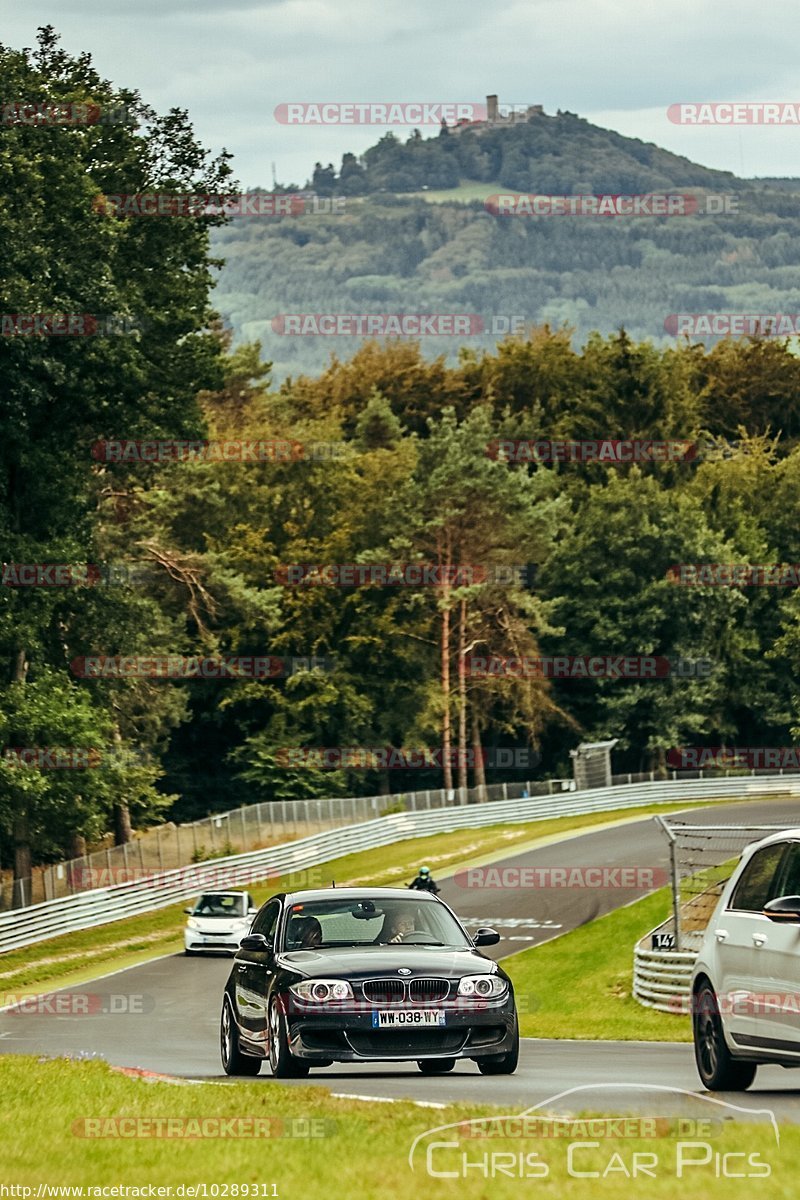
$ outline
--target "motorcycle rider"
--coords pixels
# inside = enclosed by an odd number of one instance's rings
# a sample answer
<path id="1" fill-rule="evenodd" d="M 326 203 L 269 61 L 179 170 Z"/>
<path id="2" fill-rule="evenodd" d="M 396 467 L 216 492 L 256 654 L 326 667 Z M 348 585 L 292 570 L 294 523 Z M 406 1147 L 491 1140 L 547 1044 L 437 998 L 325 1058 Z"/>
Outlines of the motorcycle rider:
<path id="1" fill-rule="evenodd" d="M 440 889 L 432 877 L 428 866 L 424 865 L 419 867 L 418 873 L 414 880 L 407 886 L 413 890 L 423 890 L 432 892 L 438 894 Z"/>

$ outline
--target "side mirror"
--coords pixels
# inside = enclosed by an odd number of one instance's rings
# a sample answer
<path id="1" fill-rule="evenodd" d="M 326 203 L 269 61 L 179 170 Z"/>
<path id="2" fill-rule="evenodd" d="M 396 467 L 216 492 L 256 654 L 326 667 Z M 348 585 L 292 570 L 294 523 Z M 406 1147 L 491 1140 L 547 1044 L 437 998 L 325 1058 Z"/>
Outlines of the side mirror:
<path id="1" fill-rule="evenodd" d="M 248 909 L 247 916 L 254 916 L 258 911 L 258 909 L 254 906 L 252 906 Z"/>
<path id="2" fill-rule="evenodd" d="M 500 940 L 500 936 L 498 932 L 488 927 L 481 927 L 476 932 L 473 938 L 473 943 L 476 947 L 481 946 L 485 946 L 497 944 Z"/>
<path id="3" fill-rule="evenodd" d="M 770 901 L 764 906 L 763 915 L 775 922 L 800 924 L 800 896 L 795 895 L 776 898 Z"/>
<path id="4" fill-rule="evenodd" d="M 247 951 L 262 953 L 270 953 L 273 949 L 273 943 L 264 935 L 259 933 L 253 934 L 252 933 L 245 936 L 240 942 L 240 949 Z"/>

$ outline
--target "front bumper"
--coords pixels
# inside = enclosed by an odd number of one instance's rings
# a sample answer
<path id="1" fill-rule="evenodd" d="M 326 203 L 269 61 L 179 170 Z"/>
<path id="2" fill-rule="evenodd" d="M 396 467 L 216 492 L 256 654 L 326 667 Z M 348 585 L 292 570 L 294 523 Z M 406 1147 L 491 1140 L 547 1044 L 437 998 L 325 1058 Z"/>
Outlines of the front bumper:
<path id="1" fill-rule="evenodd" d="M 216 932 L 204 932 L 184 929 L 184 948 L 195 952 L 210 951 L 226 951 L 235 953 L 239 950 L 241 938 L 245 936 L 245 933 L 223 934 Z"/>
<path id="2" fill-rule="evenodd" d="M 445 1025 L 374 1029 L 372 1013 L 380 1007 L 344 1003 L 332 1011 L 321 1012 L 290 997 L 284 1005 L 291 1053 L 300 1059 L 345 1062 L 381 1061 L 409 1061 L 446 1057 L 472 1059 L 491 1057 L 507 1053 L 514 1047 L 517 1036 L 517 1022 L 513 993 L 508 994 L 496 1001 L 485 1001 L 468 1008 L 463 1002 L 444 1001 L 424 1006 L 445 1012 Z"/>

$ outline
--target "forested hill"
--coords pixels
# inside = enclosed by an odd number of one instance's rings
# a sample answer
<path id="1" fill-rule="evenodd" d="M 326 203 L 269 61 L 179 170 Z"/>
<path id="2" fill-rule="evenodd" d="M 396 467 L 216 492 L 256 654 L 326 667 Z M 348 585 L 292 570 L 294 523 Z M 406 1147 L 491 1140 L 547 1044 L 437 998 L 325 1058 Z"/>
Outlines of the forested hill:
<path id="1" fill-rule="evenodd" d="M 436 137 L 423 138 L 417 131 L 404 143 L 389 131 L 358 160 L 351 153 L 344 153 L 340 169 L 317 164 L 309 183 L 319 195 L 337 194 L 349 196 L 380 192 L 407 193 L 424 188 L 456 188 L 463 179 L 497 184 L 505 188 L 546 193 L 640 193 L 686 186 L 730 189 L 741 185 L 731 173 L 708 169 L 656 146 L 598 127 L 573 113 L 561 112 L 553 116 L 542 113 L 529 119 L 450 131 L 445 126 Z"/>
<path id="2" fill-rule="evenodd" d="M 322 369 L 332 353 L 348 357 L 362 340 L 359 336 L 294 335 L 278 331 L 282 314 L 469 313 L 483 318 L 485 333 L 465 337 L 430 336 L 422 340 L 425 353 L 455 355 L 462 344 L 488 349 L 511 321 L 573 326 L 579 343 L 594 329 L 606 333 L 624 326 L 633 336 L 668 345 L 673 337 L 665 323 L 671 313 L 800 312 L 797 266 L 800 249 L 798 204 L 786 181 L 750 181 L 704 167 L 654 146 L 595 126 L 568 112 L 513 125 L 400 139 L 388 132 L 359 159 L 346 152 L 340 166 L 316 164 L 310 184 L 321 201 L 302 216 L 238 218 L 215 234 L 214 249 L 226 261 L 212 299 L 239 339 L 260 339 L 277 377 Z M 680 216 L 497 216 L 486 210 L 485 199 L 501 190 L 563 195 L 632 194 L 687 191 L 698 197 L 698 212 Z M 727 197 L 726 210 L 710 215 L 706 211 L 708 193 Z"/>

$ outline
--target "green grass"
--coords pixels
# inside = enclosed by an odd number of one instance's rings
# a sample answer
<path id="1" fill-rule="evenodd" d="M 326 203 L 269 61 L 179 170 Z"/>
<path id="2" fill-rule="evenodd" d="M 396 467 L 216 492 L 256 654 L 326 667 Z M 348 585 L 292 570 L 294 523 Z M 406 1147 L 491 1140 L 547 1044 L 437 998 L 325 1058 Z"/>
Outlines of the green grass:
<path id="1" fill-rule="evenodd" d="M 415 193 L 408 193 L 409 198 L 423 199 L 432 203 L 467 202 L 477 200 L 483 201 L 491 195 L 509 191 L 500 184 L 495 182 L 486 183 L 466 180 L 460 183 L 458 187 L 451 188 L 422 190 Z"/>
<path id="2" fill-rule="evenodd" d="M 586 1200 L 681 1197 L 693 1192 L 711 1200 L 746 1194 L 777 1199 L 797 1196 L 796 1165 L 800 1151 L 800 1128 L 784 1126 L 779 1147 L 771 1126 L 721 1122 L 708 1138 L 709 1154 L 744 1150 L 772 1167 L 766 1191 L 755 1181 L 717 1178 L 717 1159 L 677 1177 L 676 1161 L 680 1144 L 673 1129 L 665 1137 L 606 1139 L 577 1152 L 575 1170 L 602 1172 L 613 1165 L 605 1178 L 570 1178 L 567 1174 L 567 1139 L 498 1136 L 476 1140 L 474 1125 L 433 1135 L 430 1131 L 457 1122 L 518 1113 L 529 1106 L 526 1100 L 494 1109 L 480 1102 L 481 1077 L 465 1079 L 463 1104 L 429 1109 L 408 1102 L 378 1103 L 332 1098 L 326 1090 L 307 1086 L 288 1087 L 265 1080 L 180 1086 L 160 1081 L 133 1078 L 102 1063 L 6 1056 L 2 1065 L 5 1104 L 0 1103 L 0 1141 L 3 1147 L 1 1183 L 35 1189 L 40 1184 L 102 1189 L 119 1185 L 131 1188 L 195 1186 L 229 1185 L 219 1196 L 242 1196 L 242 1185 L 267 1185 L 258 1193 L 284 1200 L 314 1196 L 326 1200 L 381 1200 L 393 1196 L 409 1200 L 435 1193 L 437 1200 L 518 1200 L 522 1196 Z M 520 1178 L 516 1171 L 484 1176 L 490 1167 L 462 1171 L 463 1155 L 472 1163 L 498 1161 L 484 1156 L 537 1154 L 548 1170 L 547 1178 Z M 144 1120 L 154 1132 L 156 1120 L 203 1120 L 205 1135 L 193 1138 L 141 1136 Z M 251 1137 L 214 1136 L 217 1120 L 260 1118 L 260 1128 L 274 1136 Z M 618 1164 L 623 1161 L 630 1170 L 635 1152 L 657 1155 L 656 1178 L 628 1180 Z M 455 1149 L 433 1149 L 432 1166 L 437 1171 L 457 1170 L 457 1178 L 432 1177 L 426 1170 L 425 1147 L 437 1140 L 456 1141 Z M 727 1113 L 697 1100 L 692 1113 L 719 1118 Z M 117 1118 L 128 1119 L 127 1136 L 106 1137 Z M 408 1159 L 414 1140 L 428 1134 L 414 1154 L 413 1171 Z M 654 1099 L 651 1113 L 659 1116 L 667 1106 Z M 758 1109 L 758 1099 L 743 1097 L 741 1103 Z M 729 1170 L 743 1171 L 742 1159 L 734 1159 Z M 322 1137 L 296 1136 L 310 1129 Z M 704 1157 L 696 1147 L 683 1153 Z"/>
<path id="3" fill-rule="evenodd" d="M 521 1009 L 520 1025 L 523 1036 L 599 1040 L 691 1041 L 691 1025 L 688 1015 L 662 1013 L 642 1006 L 632 998 L 633 949 L 636 942 L 670 914 L 671 890 L 663 889 L 635 903 L 615 911 L 543 945 L 520 952 L 502 961 L 513 981 Z"/>
<path id="4" fill-rule="evenodd" d="M 375 885 L 400 883 L 411 878 L 420 862 L 426 861 L 438 875 L 518 852 L 524 848 L 594 827 L 686 808 L 686 802 L 673 805 L 659 805 L 538 821 L 465 829 L 413 839 L 341 857 L 321 866 L 249 887 L 258 904 L 277 891 L 327 885 L 332 878 L 339 884 Z M 0 955 L 0 1007 L 20 995 L 24 990 L 74 986 L 108 972 L 181 950 L 185 901 L 152 912 L 59 937 Z"/>

